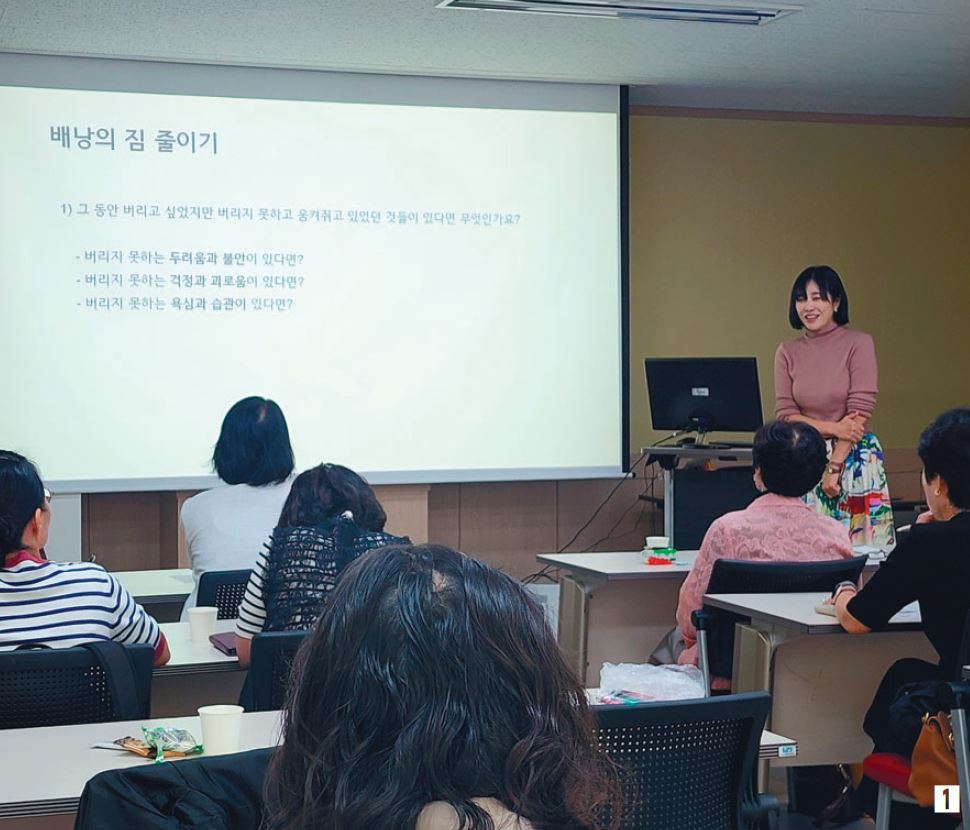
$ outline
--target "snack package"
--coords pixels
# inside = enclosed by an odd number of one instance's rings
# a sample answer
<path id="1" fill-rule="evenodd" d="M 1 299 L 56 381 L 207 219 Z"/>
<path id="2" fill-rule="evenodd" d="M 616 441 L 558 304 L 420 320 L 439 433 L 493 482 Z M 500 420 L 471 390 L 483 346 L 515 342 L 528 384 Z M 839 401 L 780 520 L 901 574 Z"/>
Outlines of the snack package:
<path id="1" fill-rule="evenodd" d="M 145 757 L 155 759 L 156 763 L 160 763 L 167 757 L 182 757 L 202 753 L 202 747 L 192 734 L 186 730 L 168 727 L 143 727 L 143 740 L 129 736 L 117 739 L 114 743 L 126 750 Z"/>

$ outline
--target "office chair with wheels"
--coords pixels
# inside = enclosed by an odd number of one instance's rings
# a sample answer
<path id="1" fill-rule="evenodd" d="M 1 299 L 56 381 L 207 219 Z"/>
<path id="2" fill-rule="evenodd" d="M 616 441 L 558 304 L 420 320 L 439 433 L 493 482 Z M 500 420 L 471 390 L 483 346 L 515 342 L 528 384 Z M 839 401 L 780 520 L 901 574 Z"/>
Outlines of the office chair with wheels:
<path id="1" fill-rule="evenodd" d="M 20 650 L 0 653 L 0 699 L 5 703 L 0 709 L 0 729 L 26 728 L 149 718 L 154 650 L 150 645 L 123 646 L 114 642 L 102 641 L 75 648 Z"/>
<path id="2" fill-rule="evenodd" d="M 304 631 L 261 632 L 252 639 L 251 656 L 248 681 L 250 698 L 243 705 L 250 711 L 271 711 L 281 709 L 286 700 L 292 663 L 297 651 L 308 632 Z"/>
<path id="3" fill-rule="evenodd" d="M 841 581 L 858 582 L 867 560 L 866 555 L 853 558 L 812 562 L 765 562 L 741 560 L 717 560 L 714 564 L 706 594 L 755 594 L 830 591 Z M 712 675 L 731 679 L 733 671 L 735 623 L 750 621 L 747 617 L 705 605 L 700 611 L 693 612 L 692 620 L 697 630 L 698 661 L 708 689 Z"/>
<path id="4" fill-rule="evenodd" d="M 251 573 L 250 568 L 245 570 L 215 571 L 203 573 L 200 579 L 196 604 L 200 606 L 213 606 L 218 608 L 218 619 L 233 619 L 238 617 L 238 608 L 243 598 Z"/>
<path id="5" fill-rule="evenodd" d="M 775 798 L 754 793 L 754 779 L 760 739 L 771 704 L 769 693 L 756 693 L 680 701 L 668 701 L 631 705 L 604 705 L 592 707 L 597 720 L 597 735 L 601 746 L 619 769 L 622 789 L 621 830 L 655 830 L 660 827 L 681 830 L 754 830 L 780 809 Z"/>

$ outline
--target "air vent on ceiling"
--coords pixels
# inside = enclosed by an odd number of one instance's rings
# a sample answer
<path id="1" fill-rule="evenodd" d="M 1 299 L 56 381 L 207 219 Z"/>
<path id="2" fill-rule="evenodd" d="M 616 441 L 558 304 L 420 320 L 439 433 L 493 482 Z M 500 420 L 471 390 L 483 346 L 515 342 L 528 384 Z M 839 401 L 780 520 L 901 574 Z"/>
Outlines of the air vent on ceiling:
<path id="1" fill-rule="evenodd" d="M 761 25 L 800 10 L 800 6 L 791 6 L 710 2 L 706 3 L 678 3 L 644 2 L 639 0 L 548 0 L 439 0 L 437 8 L 451 8 L 548 14 L 561 14 L 574 16 L 686 21 L 748 25 Z"/>

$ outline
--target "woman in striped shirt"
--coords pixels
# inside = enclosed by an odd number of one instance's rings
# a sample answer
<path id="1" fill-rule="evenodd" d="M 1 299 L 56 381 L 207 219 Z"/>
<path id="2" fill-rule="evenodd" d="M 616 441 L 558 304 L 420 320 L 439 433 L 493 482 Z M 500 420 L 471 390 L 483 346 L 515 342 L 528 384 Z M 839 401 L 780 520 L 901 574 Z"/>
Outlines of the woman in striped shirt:
<path id="1" fill-rule="evenodd" d="M 169 661 L 169 649 L 156 621 L 144 611 L 114 577 L 93 563 L 48 561 L 44 552 L 51 520 L 50 496 L 32 463 L 18 453 L 0 450 L 0 649 L 4 651 L 26 646 L 65 648 L 100 640 L 113 640 L 125 644 L 149 644 L 155 648 L 155 666 Z"/>

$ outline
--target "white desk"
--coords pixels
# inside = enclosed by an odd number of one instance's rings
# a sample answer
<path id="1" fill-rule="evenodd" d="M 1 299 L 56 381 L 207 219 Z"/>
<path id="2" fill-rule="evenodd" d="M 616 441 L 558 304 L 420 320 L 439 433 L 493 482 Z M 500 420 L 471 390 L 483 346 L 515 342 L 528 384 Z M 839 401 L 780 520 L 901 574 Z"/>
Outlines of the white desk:
<path id="1" fill-rule="evenodd" d="M 200 741 L 202 733 L 198 716 L 150 721 L 138 721 L 8 730 L 2 731 L 3 750 L 0 754 L 0 819 L 44 817 L 75 813 L 83 787 L 90 778 L 107 770 L 150 765 L 151 761 L 127 752 L 93 748 L 94 744 L 128 736 L 141 737 L 142 725 L 165 725 L 187 729 Z M 276 746 L 280 740 L 280 712 L 243 713 L 239 751 Z M 62 826 L 51 819 L 30 824 L 35 827 Z M 11 826 L 5 820 L 0 825 L 6 829 Z"/>
<path id="2" fill-rule="evenodd" d="M 675 616 L 680 587 L 696 556 L 696 551 L 680 551 L 675 565 L 646 566 L 641 551 L 569 554 L 541 554 L 537 558 L 542 564 L 564 569 L 567 573 L 560 577 L 559 644 L 567 660 L 589 687 L 598 685 L 600 668 L 604 662 L 644 662 L 660 641 L 675 625 Z"/>
<path id="3" fill-rule="evenodd" d="M 826 593 L 731 595 L 705 595 L 704 603 L 752 618 L 750 624 L 737 626 L 732 687 L 735 692 L 769 690 L 773 696 L 770 728 L 784 734 L 799 736 L 798 764 L 812 765 L 859 761 L 871 751 L 871 741 L 862 731 L 863 718 L 878 685 L 888 667 L 899 658 L 913 656 L 934 662 L 939 658 L 919 628 L 918 614 L 894 618 L 885 631 L 859 636 L 847 635 L 832 617 L 815 613 L 814 607 L 827 596 Z M 789 759 L 781 759 L 782 765 L 790 765 Z"/>
<path id="4" fill-rule="evenodd" d="M 209 643 L 197 644 L 190 640 L 188 623 L 164 623 L 159 626 L 165 635 L 171 652 L 171 659 L 165 666 L 154 668 L 152 690 L 152 713 L 154 717 L 162 717 L 193 714 L 199 706 L 214 703 L 236 703 L 246 675 L 235 656 L 225 655 Z M 216 622 L 216 632 L 234 631 L 235 620 L 221 620 Z"/>
<path id="5" fill-rule="evenodd" d="M 112 572 L 138 603 L 160 622 L 179 621 L 185 600 L 191 592 L 194 586 L 191 570 L 186 568 L 157 570 Z"/>
<path id="6" fill-rule="evenodd" d="M 187 568 L 137 571 L 121 571 L 112 573 L 133 597 L 137 601 L 143 605 L 147 604 L 184 601 L 193 589 L 193 581 L 191 569 Z"/>
<path id="7" fill-rule="evenodd" d="M 680 588 L 696 557 L 698 551 L 679 551 L 676 564 L 647 566 L 640 551 L 561 554 L 539 554 L 536 559 L 543 564 L 561 568 L 567 572 L 560 580 L 559 643 L 570 664 L 588 686 L 599 684 L 599 672 L 603 662 L 644 662 L 660 641 L 676 624 L 676 610 Z M 864 579 L 876 570 L 883 557 L 869 559 L 864 572 Z"/>

